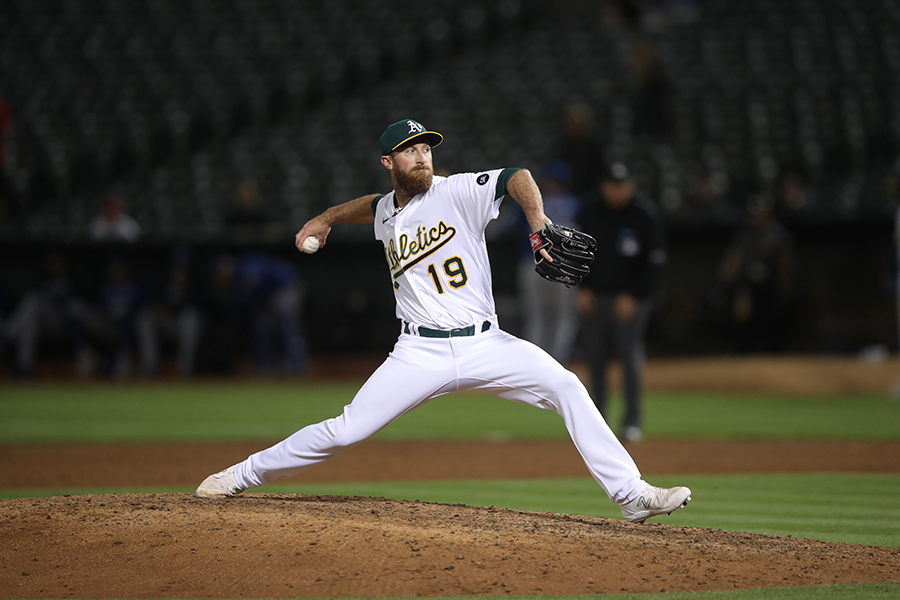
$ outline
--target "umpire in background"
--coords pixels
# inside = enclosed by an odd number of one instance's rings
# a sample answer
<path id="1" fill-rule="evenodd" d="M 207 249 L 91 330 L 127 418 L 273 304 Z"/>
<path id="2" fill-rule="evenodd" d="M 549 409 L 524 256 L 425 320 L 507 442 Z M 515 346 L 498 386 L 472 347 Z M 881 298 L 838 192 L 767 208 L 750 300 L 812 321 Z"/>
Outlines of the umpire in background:
<path id="1" fill-rule="evenodd" d="M 591 375 L 593 400 L 606 419 L 607 391 L 607 364 L 613 348 L 621 362 L 626 409 L 620 436 L 624 441 L 635 443 L 642 441 L 642 379 L 645 355 L 644 336 L 651 309 L 650 297 L 657 285 L 666 262 L 665 233 L 661 216 L 651 200 L 639 194 L 625 164 L 613 163 L 604 169 L 596 188 L 584 196 L 580 223 L 584 231 L 597 239 L 596 259 L 579 289 L 578 306 L 582 322 L 583 346 Z"/>

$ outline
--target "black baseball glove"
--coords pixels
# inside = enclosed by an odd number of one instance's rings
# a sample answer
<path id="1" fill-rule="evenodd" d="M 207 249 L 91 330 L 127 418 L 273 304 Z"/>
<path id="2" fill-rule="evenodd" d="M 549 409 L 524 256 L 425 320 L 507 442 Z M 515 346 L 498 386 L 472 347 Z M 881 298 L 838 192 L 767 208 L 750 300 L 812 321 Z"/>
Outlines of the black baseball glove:
<path id="1" fill-rule="evenodd" d="M 578 284 L 589 272 L 589 267 L 595 258 L 596 241 L 592 236 L 568 227 L 548 223 L 544 228 L 530 235 L 531 246 L 534 254 L 536 272 L 547 280 L 569 286 Z M 547 261 L 539 251 L 545 249 L 552 259 L 552 262 Z"/>

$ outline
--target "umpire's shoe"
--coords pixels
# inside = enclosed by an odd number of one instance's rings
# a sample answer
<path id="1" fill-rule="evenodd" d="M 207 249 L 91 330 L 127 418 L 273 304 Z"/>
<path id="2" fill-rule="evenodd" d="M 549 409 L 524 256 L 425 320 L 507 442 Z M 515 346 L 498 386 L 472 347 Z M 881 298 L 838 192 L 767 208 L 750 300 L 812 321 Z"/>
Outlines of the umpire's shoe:
<path id="1" fill-rule="evenodd" d="M 666 489 L 648 485 L 639 496 L 630 502 L 620 506 L 625 520 L 634 523 L 642 523 L 648 518 L 663 514 L 670 514 L 674 511 L 685 506 L 691 499 L 691 490 L 686 487 L 678 487 Z"/>
<path id="2" fill-rule="evenodd" d="M 241 487 L 238 486 L 234 475 L 234 466 L 233 466 L 210 476 L 205 479 L 196 490 L 195 495 L 202 498 L 218 498 L 231 497 L 244 491 Z"/>

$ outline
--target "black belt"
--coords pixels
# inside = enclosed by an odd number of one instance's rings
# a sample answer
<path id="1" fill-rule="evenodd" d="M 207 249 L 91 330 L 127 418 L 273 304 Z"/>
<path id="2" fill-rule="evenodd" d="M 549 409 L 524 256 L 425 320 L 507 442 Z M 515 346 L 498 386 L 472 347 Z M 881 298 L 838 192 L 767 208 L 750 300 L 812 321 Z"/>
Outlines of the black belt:
<path id="1" fill-rule="evenodd" d="M 419 335 L 420 337 L 439 338 L 464 337 L 476 335 L 476 325 L 471 325 L 467 327 L 448 330 L 439 330 L 423 327 L 417 327 L 414 332 L 409 323 L 404 322 L 404 333 L 408 334 Z M 490 329 L 491 325 L 490 321 L 485 321 L 481 326 L 481 333 Z"/>

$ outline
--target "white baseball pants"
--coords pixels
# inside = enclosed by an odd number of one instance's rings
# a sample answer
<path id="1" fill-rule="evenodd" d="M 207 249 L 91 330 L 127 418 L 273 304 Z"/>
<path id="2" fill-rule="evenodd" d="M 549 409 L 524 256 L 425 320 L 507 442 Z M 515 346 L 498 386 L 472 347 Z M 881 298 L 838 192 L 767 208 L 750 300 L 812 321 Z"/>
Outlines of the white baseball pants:
<path id="1" fill-rule="evenodd" d="M 561 416 L 572 439 L 592 475 L 613 502 L 623 504 L 638 496 L 646 486 L 635 463 L 601 416 L 581 381 L 538 346 L 510 335 L 494 326 L 490 330 L 466 337 L 428 338 L 402 333 L 386 361 L 374 372 L 340 416 L 305 427 L 274 446 L 252 455 L 234 467 L 237 484 L 246 489 L 269 483 L 283 476 L 290 476 L 327 459 L 368 438 L 405 413 L 436 397 L 458 391 L 478 391 L 557 412 Z"/>

